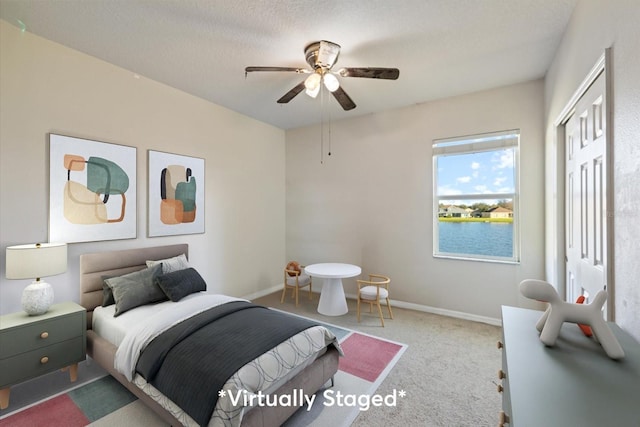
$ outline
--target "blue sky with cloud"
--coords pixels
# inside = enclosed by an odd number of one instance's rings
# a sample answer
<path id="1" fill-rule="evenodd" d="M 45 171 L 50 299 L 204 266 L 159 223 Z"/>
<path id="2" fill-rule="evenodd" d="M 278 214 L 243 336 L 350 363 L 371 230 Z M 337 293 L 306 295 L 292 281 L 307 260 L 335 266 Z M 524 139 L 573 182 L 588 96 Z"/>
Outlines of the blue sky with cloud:
<path id="1" fill-rule="evenodd" d="M 437 192 L 439 196 L 447 195 L 513 193 L 515 185 L 514 180 L 514 149 L 501 150 L 457 155 L 439 156 L 437 162 Z"/>

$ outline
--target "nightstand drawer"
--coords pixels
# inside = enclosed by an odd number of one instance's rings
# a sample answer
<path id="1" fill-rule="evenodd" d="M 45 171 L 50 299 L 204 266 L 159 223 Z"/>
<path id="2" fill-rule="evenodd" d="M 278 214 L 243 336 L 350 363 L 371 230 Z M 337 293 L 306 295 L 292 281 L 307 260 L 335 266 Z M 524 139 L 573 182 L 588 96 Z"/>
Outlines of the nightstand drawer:
<path id="1" fill-rule="evenodd" d="M 0 331 L 0 359 L 4 359 L 27 352 L 77 337 L 82 337 L 84 333 L 84 312 L 79 311 L 67 315 L 61 316 L 43 321 L 37 321 L 10 329 Z"/>
<path id="2" fill-rule="evenodd" d="M 71 365 L 85 359 L 85 355 L 83 351 L 83 337 L 82 335 L 72 339 L 57 343 L 25 353 L 20 354 L 6 359 L 0 360 L 0 388 L 17 383 L 30 378 Z"/>

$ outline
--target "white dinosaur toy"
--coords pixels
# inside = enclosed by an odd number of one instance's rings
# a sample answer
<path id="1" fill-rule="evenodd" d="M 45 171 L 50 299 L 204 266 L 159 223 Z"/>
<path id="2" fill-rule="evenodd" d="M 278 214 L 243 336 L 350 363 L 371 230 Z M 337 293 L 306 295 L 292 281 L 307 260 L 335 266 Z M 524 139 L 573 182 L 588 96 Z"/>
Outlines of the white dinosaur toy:
<path id="1" fill-rule="evenodd" d="M 624 351 L 604 319 L 602 315 L 602 308 L 607 298 L 607 292 L 602 290 L 597 293 L 592 303 L 588 304 L 575 304 L 566 302 L 561 299 L 553 286 L 547 282 L 539 280 L 529 279 L 520 283 L 520 291 L 525 297 L 548 303 L 549 304 L 545 312 L 536 324 L 536 328 L 540 332 L 540 339 L 546 346 L 553 346 L 560 332 L 561 327 L 564 322 L 568 322 L 589 325 L 595 337 L 600 343 L 608 356 L 613 359 L 623 359 Z"/>

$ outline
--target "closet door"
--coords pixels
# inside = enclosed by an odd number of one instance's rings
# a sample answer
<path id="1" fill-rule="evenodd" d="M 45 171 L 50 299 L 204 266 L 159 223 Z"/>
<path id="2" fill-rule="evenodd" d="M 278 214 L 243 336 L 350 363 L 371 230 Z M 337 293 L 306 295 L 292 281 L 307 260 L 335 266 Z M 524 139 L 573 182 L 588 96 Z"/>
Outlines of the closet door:
<path id="1" fill-rule="evenodd" d="M 565 212 L 566 226 L 566 278 L 567 300 L 574 303 L 581 294 L 585 296 L 588 303 L 600 289 L 607 289 L 608 252 L 607 247 L 607 192 L 608 188 L 607 169 L 607 115 L 605 98 L 606 94 L 605 75 L 601 73 L 576 104 L 575 112 L 565 125 L 566 161 L 566 208 Z M 605 306 L 605 318 L 608 318 Z"/>

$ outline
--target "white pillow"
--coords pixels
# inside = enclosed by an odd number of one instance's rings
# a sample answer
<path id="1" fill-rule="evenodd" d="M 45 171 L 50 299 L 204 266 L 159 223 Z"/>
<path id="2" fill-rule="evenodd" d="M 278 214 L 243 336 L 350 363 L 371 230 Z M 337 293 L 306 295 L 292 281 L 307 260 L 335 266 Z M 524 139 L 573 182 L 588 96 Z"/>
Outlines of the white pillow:
<path id="1" fill-rule="evenodd" d="M 162 262 L 162 274 L 164 274 L 189 268 L 190 266 L 187 259 L 185 254 L 181 254 L 181 255 L 174 257 L 161 260 L 147 260 L 146 264 L 149 268 Z"/>

